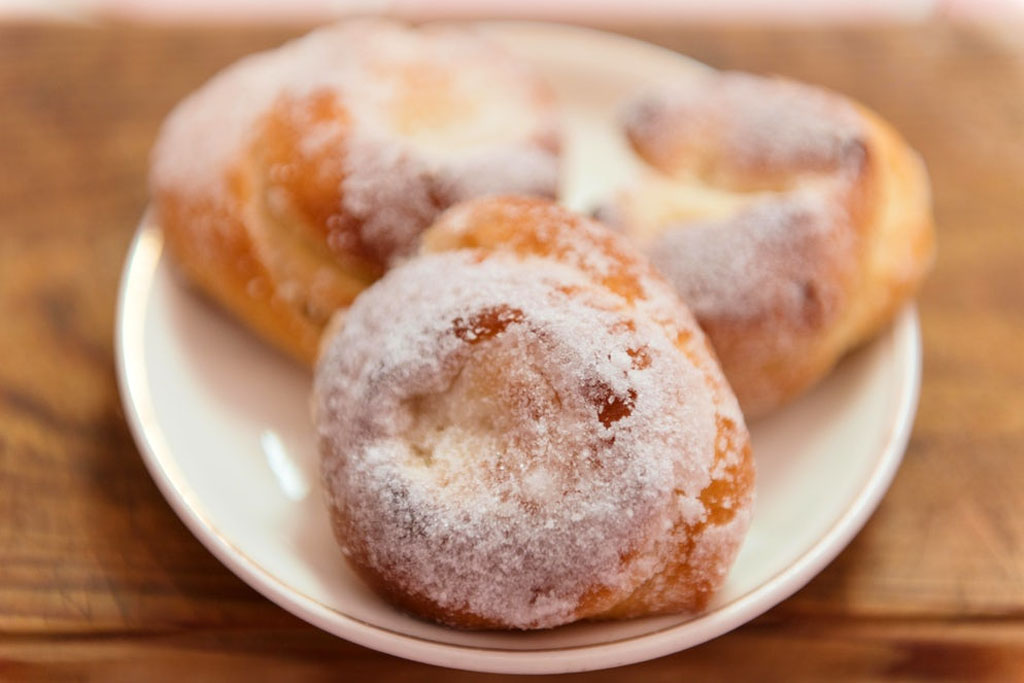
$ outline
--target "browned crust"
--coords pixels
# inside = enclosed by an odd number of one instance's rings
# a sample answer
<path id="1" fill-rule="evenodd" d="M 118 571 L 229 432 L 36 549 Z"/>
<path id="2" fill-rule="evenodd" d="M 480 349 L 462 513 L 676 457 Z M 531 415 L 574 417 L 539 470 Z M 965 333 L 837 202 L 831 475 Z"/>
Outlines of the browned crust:
<path id="1" fill-rule="evenodd" d="M 822 274 L 836 283 L 840 298 L 837 313 L 812 324 L 814 301 L 808 301 L 808 315 L 795 320 L 770 316 L 750 321 L 700 319 L 747 416 L 762 415 L 802 394 L 828 374 L 844 354 L 876 335 L 916 292 L 933 263 L 935 246 L 928 180 L 922 162 L 891 127 L 870 111 L 860 108 L 868 133 L 865 138 L 866 160 L 851 190 L 845 196 L 851 229 L 856 233 L 845 270 L 831 270 Z M 770 348 L 773 335 L 779 335 L 778 325 L 787 325 L 789 334 L 799 342 L 791 347 L 778 349 L 766 363 L 751 363 L 755 356 L 746 352 L 746 344 L 761 341 Z"/>
<path id="2" fill-rule="evenodd" d="M 702 145 L 702 138 L 670 118 L 671 111 L 652 109 L 644 114 L 642 127 L 627 126 L 627 135 L 635 151 L 656 169 L 669 175 L 681 167 L 712 186 L 736 192 L 771 191 L 784 193 L 807 177 L 832 179 L 830 199 L 849 223 L 836 229 L 848 231 L 850 248 L 838 261 L 818 261 L 813 278 L 829 286 L 810 290 L 802 309 L 788 314 L 779 309 L 746 314 L 696 312 L 748 417 L 764 414 L 796 397 L 823 378 L 844 354 L 877 333 L 916 292 L 933 262 L 935 247 L 928 178 L 921 160 L 892 127 L 869 109 L 829 94 L 836 102 L 853 108 L 862 131 L 845 164 L 841 159 L 789 159 L 787 164 L 771 163 L 755 154 L 744 162 L 720 157 L 722 151 Z M 642 226 L 630 208 L 628 190 L 618 204 L 613 202 L 602 214 L 629 234 L 650 235 L 653 226 Z M 689 183 L 685 173 L 672 182 Z"/>
<path id="3" fill-rule="evenodd" d="M 637 548 L 655 547 L 660 567 L 641 583 L 624 590 L 596 583 L 585 591 L 576 608 L 574 619 L 614 619 L 668 613 L 695 612 L 703 608 L 725 579 L 725 570 L 738 552 L 743 533 L 735 534 L 733 543 L 709 544 L 697 541 L 710 525 L 720 526 L 736 521 L 745 530 L 754 494 L 755 469 L 746 425 L 728 416 L 736 414 L 731 392 L 703 335 L 665 282 L 624 238 L 549 201 L 516 197 L 501 197 L 468 201 L 449 210 L 424 235 L 422 252 L 472 250 L 483 261 L 496 252 L 511 252 L 524 257 L 540 257 L 582 268 L 592 279 L 594 288 L 604 287 L 618 294 L 639 317 L 657 310 L 664 315 L 658 320 L 679 350 L 702 373 L 717 410 L 713 478 L 700 497 L 709 514 L 701 523 L 685 524 L 678 515 L 673 527 L 658 538 L 638 539 Z M 374 590 L 405 611 L 455 627 L 469 629 L 509 629 L 509 624 L 462 609 L 441 605 L 430 597 L 403 590 L 405 568 L 383 569 L 370 560 L 374 539 L 361 537 L 342 507 L 331 508 L 332 525 L 356 571 Z M 516 311 L 503 315 L 487 313 L 474 320 L 474 343 L 492 338 Z M 614 261 L 610 278 L 587 271 L 586 253 L 593 250 Z M 668 295 L 669 309 L 643 307 L 662 294 Z M 642 348 L 629 353 L 636 364 L 644 365 Z M 620 569 L 626 573 L 635 557 L 624 555 Z M 707 573 L 711 566 L 721 568 L 720 573 Z M 499 364 L 492 372 L 503 372 Z"/>
<path id="4" fill-rule="evenodd" d="M 156 218 L 163 229 L 170 252 L 186 276 L 199 288 L 264 339 L 309 367 L 316 361 L 320 339 L 333 313 L 346 308 L 362 290 L 382 275 L 398 255 L 389 244 L 369 244 L 362 238 L 365 220 L 346 210 L 342 187 L 346 174 L 344 160 L 356 133 L 353 118 L 338 92 L 328 86 L 298 95 L 288 95 L 287 83 L 281 83 L 281 92 L 266 112 L 258 112 L 251 130 L 245 130 L 246 144 L 228 168 L 214 169 L 225 187 L 180 187 L 156 173 L 151 180 Z M 443 107 L 452 104 L 429 88 L 420 88 L 424 63 L 412 61 L 377 76 L 397 82 L 405 97 L 395 113 L 422 127 L 422 117 L 454 115 Z M 544 83 L 524 71 L 520 76 L 528 86 L 525 97 L 541 114 L 553 116 L 554 97 Z M 435 215 L 453 202 L 437 178 L 423 177 L 422 182 Z M 516 142 L 557 152 L 558 136 L 554 126 L 535 125 L 531 139 Z M 216 130 L 193 130 L 178 126 L 173 144 L 200 143 Z M 310 148 L 307 138 L 310 131 L 329 136 Z M 214 79 L 206 88 L 224 87 L 223 79 Z M 429 215 L 413 228 L 426 228 L 433 215 Z M 497 49 L 493 54 L 497 65 L 506 57 Z M 443 78 L 445 74 L 434 67 L 425 71 Z M 159 142 L 155 153 L 168 152 Z M 268 61 L 278 56 L 268 52 Z M 376 30 L 370 22 L 365 30 Z M 215 117 L 204 123 L 215 125 Z"/>
<path id="5" fill-rule="evenodd" d="M 158 191 L 154 198 L 157 220 L 163 231 L 166 244 L 177 264 L 188 278 L 215 301 L 231 312 L 248 327 L 278 348 L 303 363 L 311 364 L 315 359 L 321 328 L 276 294 L 274 280 L 260 257 L 240 215 L 241 211 L 237 205 L 216 207 L 207 202 L 195 204 L 171 192 Z"/>

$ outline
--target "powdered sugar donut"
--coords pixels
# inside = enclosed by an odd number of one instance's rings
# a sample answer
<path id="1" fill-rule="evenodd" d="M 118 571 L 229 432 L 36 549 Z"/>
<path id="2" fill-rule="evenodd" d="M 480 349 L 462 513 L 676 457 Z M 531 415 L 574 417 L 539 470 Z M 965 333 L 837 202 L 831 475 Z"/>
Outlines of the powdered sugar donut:
<path id="1" fill-rule="evenodd" d="M 312 362 L 325 321 L 397 261 L 415 250 L 418 236 L 446 206 L 465 198 L 509 192 L 553 197 L 557 191 L 558 141 L 552 95 L 536 75 L 469 28 L 435 25 L 413 28 L 390 22 L 361 20 L 322 29 L 279 48 L 240 60 L 182 102 L 167 119 L 154 149 L 151 184 L 156 213 L 172 253 L 195 282 L 265 337 L 305 361 Z"/>
<path id="2" fill-rule="evenodd" d="M 390 272 L 358 298 L 326 345 L 316 371 L 314 404 L 322 461 L 322 475 L 336 536 L 353 567 L 381 594 L 416 614 L 459 627 L 535 629 L 578 620 L 699 610 L 723 581 L 749 523 L 754 477 L 747 431 L 737 405 L 696 323 L 671 290 L 620 237 L 553 204 L 536 200 L 497 198 L 471 201 L 449 210 L 425 235 L 422 254 Z"/>
<path id="3" fill-rule="evenodd" d="M 825 375 L 841 355 L 883 326 L 918 287 L 933 260 L 934 242 L 928 181 L 921 160 L 888 125 L 867 109 L 829 92 L 788 81 L 744 74 L 710 72 L 651 92 L 628 104 L 624 128 L 637 154 L 651 166 L 648 175 L 599 210 L 599 215 L 633 239 L 675 286 L 705 329 L 748 418 L 768 411 L 796 395 Z"/>

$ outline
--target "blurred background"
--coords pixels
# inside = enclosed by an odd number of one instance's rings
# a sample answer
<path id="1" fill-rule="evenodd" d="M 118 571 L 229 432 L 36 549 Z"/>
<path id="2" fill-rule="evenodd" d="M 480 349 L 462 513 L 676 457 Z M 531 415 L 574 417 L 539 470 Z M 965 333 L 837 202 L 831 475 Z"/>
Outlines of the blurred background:
<path id="1" fill-rule="evenodd" d="M 443 18 L 516 18 L 605 25 L 626 23 L 631 25 L 662 24 L 668 22 L 817 23 L 922 22 L 938 19 L 996 21 L 1024 15 L 1024 0 L 722 0 L 713 3 L 696 0 L 641 0 L 630 2 L 611 0 L 514 0 L 295 0 L 291 2 L 257 0 L 0 0 L 0 17 L 67 19 L 81 21 L 107 20 L 169 22 L 290 22 L 306 24 L 359 14 L 378 14 L 413 20 Z"/>
<path id="2" fill-rule="evenodd" d="M 499 678 L 442 670 L 372 652 L 314 629 L 258 595 L 224 567 L 183 527 L 149 477 L 125 423 L 114 372 L 114 313 L 120 271 L 135 228 L 147 204 L 148 153 L 161 122 L 173 105 L 228 63 L 343 16 L 373 14 L 413 20 L 507 18 L 579 23 L 638 36 L 720 68 L 779 74 L 840 91 L 880 112 L 922 153 L 931 174 L 939 242 L 939 261 L 919 297 L 924 363 L 919 411 L 905 459 L 891 489 L 866 527 L 834 562 L 797 594 L 731 634 L 677 655 L 568 680 L 853 681 L 1024 681 L 1024 353 L 1024 46 L 1024 0 L 143 0 L 0 0 L 0 681 L 289 681 L 378 680 L 472 682 Z"/>

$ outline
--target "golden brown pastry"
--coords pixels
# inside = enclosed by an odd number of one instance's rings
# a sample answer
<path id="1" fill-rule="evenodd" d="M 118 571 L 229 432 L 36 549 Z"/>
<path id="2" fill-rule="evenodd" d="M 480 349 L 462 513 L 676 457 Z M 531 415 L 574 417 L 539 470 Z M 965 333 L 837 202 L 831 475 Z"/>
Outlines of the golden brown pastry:
<path id="1" fill-rule="evenodd" d="M 878 331 L 915 292 L 933 260 L 934 240 L 928 179 L 922 162 L 891 127 L 866 108 L 829 92 L 784 80 L 737 73 L 710 72 L 645 95 L 628 105 L 624 129 L 636 153 L 650 165 L 651 172 L 598 211 L 603 220 L 620 228 L 643 249 L 689 305 L 709 337 L 747 417 L 763 414 L 810 387 L 830 370 L 841 355 Z"/>
<path id="2" fill-rule="evenodd" d="M 419 235 L 445 207 L 465 198 L 507 192 L 554 196 L 557 190 L 558 146 L 552 95 L 532 72 L 468 28 L 435 25 L 412 28 L 389 22 L 361 20 L 326 28 L 270 51 L 248 57 L 225 70 L 181 103 L 167 119 L 154 149 L 151 184 L 154 206 L 171 252 L 192 280 L 263 336 L 300 359 L 312 363 L 323 327 L 333 311 L 344 307 L 397 260 L 413 252 Z"/>
<path id="3" fill-rule="evenodd" d="M 615 618 L 701 609 L 724 579 L 750 521 L 754 474 L 747 431 L 737 404 L 697 324 L 670 288 L 620 236 L 545 200 L 505 197 L 469 201 L 447 211 L 424 236 L 422 253 L 390 272 L 358 298 L 326 344 L 315 375 L 314 410 L 322 460 L 322 477 L 336 536 L 354 569 L 381 594 L 412 613 L 458 627 L 536 629 L 588 618 Z"/>

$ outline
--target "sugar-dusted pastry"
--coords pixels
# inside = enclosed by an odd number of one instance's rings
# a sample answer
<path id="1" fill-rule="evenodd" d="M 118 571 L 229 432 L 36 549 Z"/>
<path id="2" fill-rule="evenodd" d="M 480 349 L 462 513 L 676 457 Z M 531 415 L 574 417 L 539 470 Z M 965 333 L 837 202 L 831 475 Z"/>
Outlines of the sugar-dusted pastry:
<path id="1" fill-rule="evenodd" d="M 352 566 L 371 586 L 399 606 L 421 616 L 458 627 L 537 629 L 576 621 L 700 610 L 723 581 L 750 521 L 754 475 L 747 430 L 737 404 L 697 324 L 668 285 L 623 238 L 546 200 L 494 197 L 464 203 L 448 211 L 424 236 L 421 254 L 389 272 L 360 296 L 326 342 L 315 375 L 314 410 L 322 461 L 322 478 L 336 536 Z"/>
<path id="2" fill-rule="evenodd" d="M 865 108 L 830 92 L 780 79 L 743 74 L 710 72 L 649 92 L 627 106 L 624 129 L 636 153 L 649 165 L 650 173 L 599 209 L 599 215 L 631 238 L 675 286 L 708 335 L 747 417 L 764 413 L 795 396 L 824 376 L 844 353 L 878 331 L 915 292 L 933 260 L 934 240 L 928 179 L 921 160 L 889 125 Z"/>
<path id="3" fill-rule="evenodd" d="M 359 20 L 325 28 L 270 51 L 250 56 L 226 69 L 185 100 L 167 118 L 153 152 L 151 182 L 154 207 L 170 251 L 193 281 L 260 334 L 300 359 L 312 363 L 325 322 L 393 264 L 415 250 L 419 235 L 447 205 L 469 197 L 508 192 L 554 196 L 557 190 L 558 140 L 552 95 L 533 72 L 468 27 L 431 25 L 413 28 L 390 22 Z"/>

